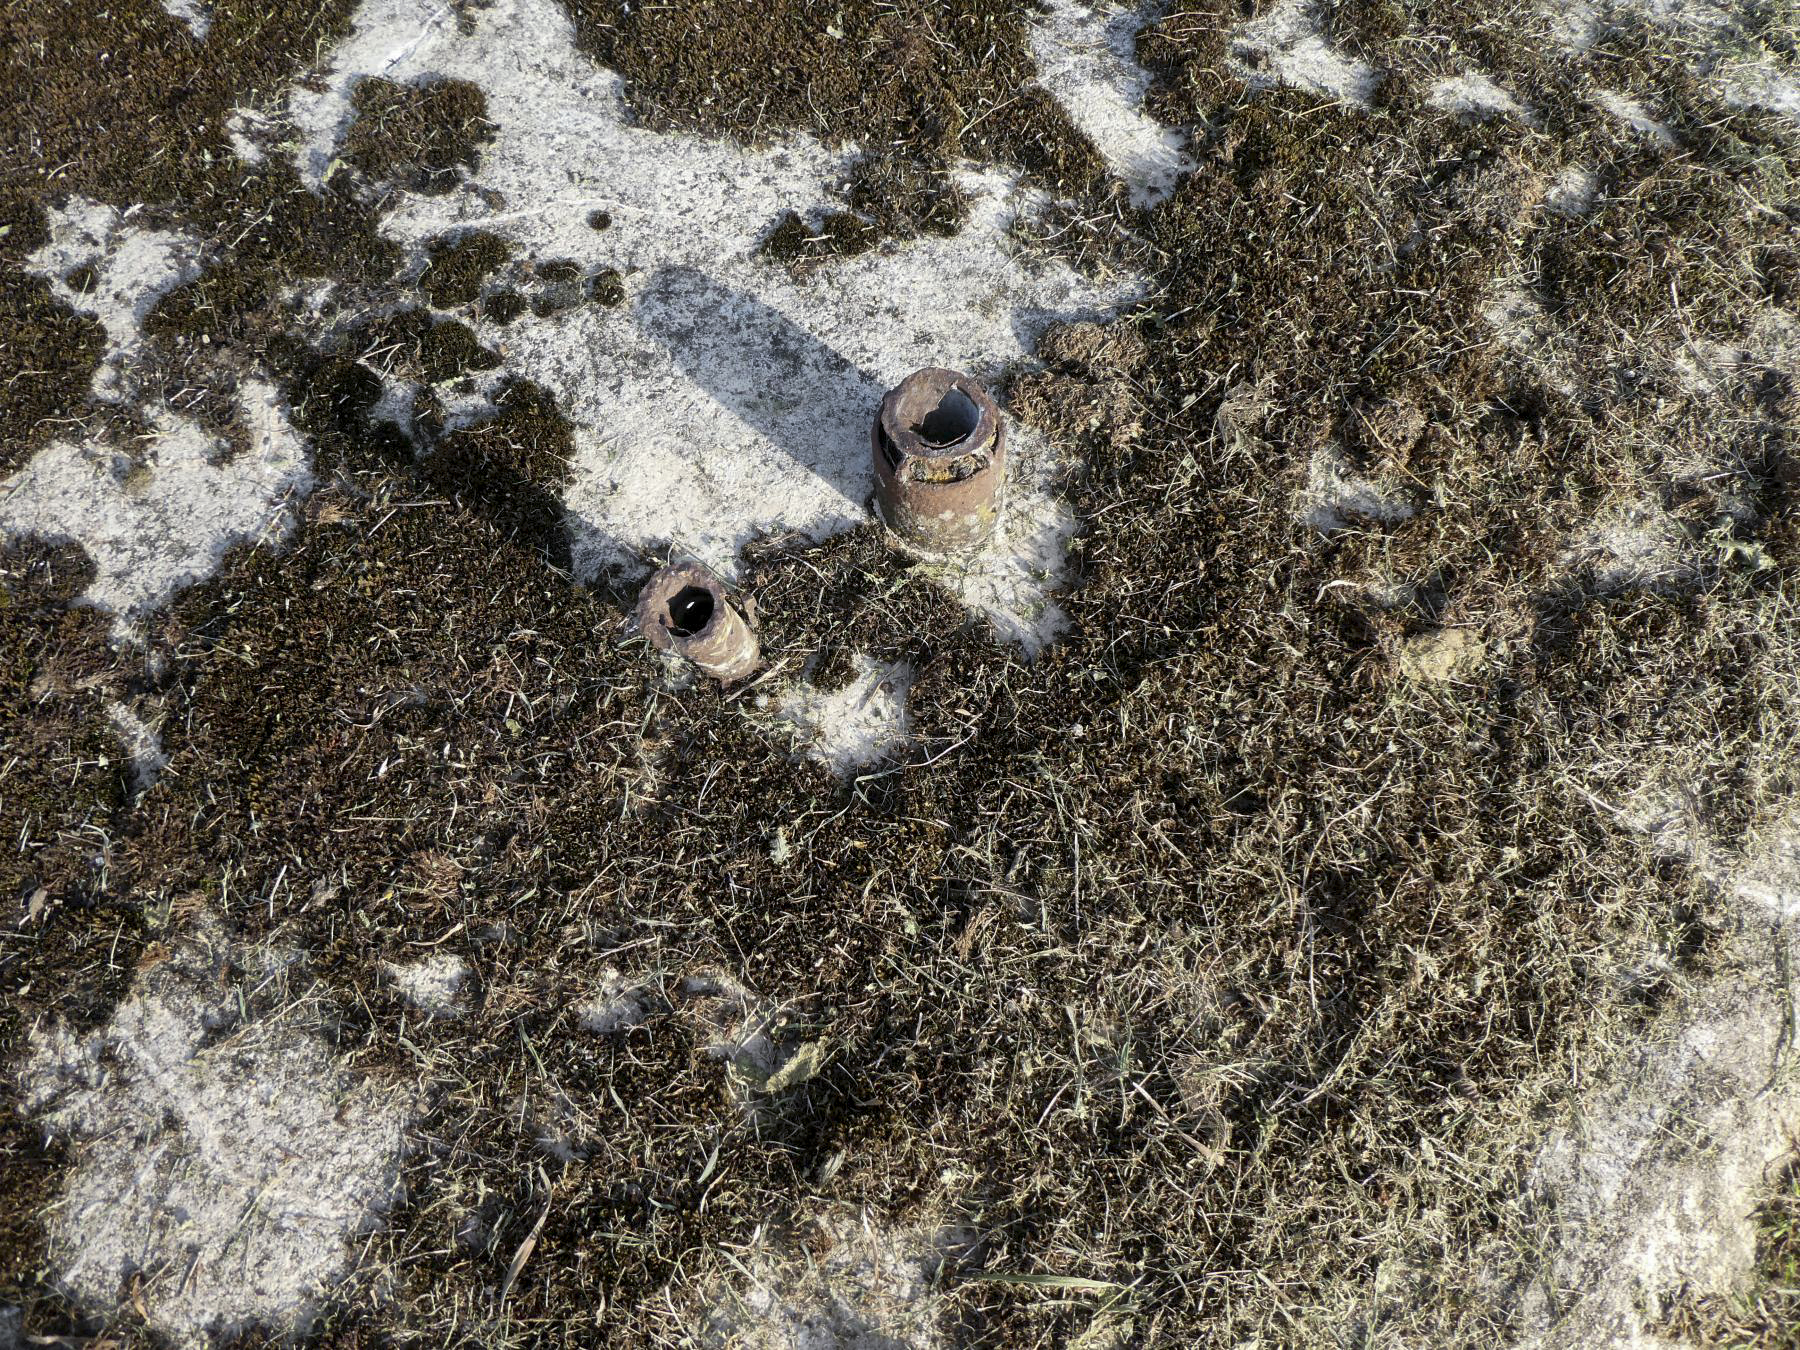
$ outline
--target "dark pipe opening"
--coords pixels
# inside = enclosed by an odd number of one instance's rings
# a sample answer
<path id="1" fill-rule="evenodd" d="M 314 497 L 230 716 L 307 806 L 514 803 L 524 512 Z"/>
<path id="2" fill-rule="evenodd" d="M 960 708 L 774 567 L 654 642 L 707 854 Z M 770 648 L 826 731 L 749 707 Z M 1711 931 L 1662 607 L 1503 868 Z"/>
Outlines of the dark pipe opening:
<path id="1" fill-rule="evenodd" d="M 952 387 L 945 392 L 935 409 L 912 427 L 912 431 L 925 443 L 935 448 L 947 447 L 958 443 L 973 435 L 980 425 L 981 412 L 974 400 L 957 388 Z"/>
<path id="2" fill-rule="evenodd" d="M 667 627 L 675 636 L 684 638 L 693 636 L 703 630 L 713 616 L 715 603 L 712 593 L 703 587 L 690 586 L 683 589 L 669 602 Z"/>

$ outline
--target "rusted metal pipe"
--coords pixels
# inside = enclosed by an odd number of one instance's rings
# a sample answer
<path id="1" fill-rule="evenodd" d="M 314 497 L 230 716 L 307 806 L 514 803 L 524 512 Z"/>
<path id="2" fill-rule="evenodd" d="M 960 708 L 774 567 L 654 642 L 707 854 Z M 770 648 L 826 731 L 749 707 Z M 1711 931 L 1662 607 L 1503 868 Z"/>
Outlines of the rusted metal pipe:
<path id="1" fill-rule="evenodd" d="M 932 551 L 950 553 L 971 549 L 990 537 L 999 521 L 1004 489 L 1006 428 L 997 406 L 985 389 L 967 375 L 941 367 L 917 370 L 883 397 L 871 433 L 876 486 L 874 506 L 881 521 L 901 539 Z"/>
<path id="2" fill-rule="evenodd" d="M 639 630 L 654 647 L 682 656 L 719 681 L 726 682 L 746 677 L 760 665 L 759 641 L 745 616 L 729 602 L 724 585 L 707 569 L 694 563 L 665 567 L 651 577 L 641 592 L 636 616 Z"/>

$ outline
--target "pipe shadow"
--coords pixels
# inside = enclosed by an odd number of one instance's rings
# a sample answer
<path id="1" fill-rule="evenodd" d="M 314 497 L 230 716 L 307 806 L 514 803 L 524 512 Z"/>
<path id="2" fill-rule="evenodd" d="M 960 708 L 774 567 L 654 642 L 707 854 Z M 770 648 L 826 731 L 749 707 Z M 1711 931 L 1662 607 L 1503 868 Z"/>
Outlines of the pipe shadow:
<path id="1" fill-rule="evenodd" d="M 666 266 L 657 270 L 635 300 L 634 315 L 642 330 L 668 350 L 678 368 L 719 404 L 756 431 L 782 455 L 857 503 L 866 500 L 874 488 L 867 431 L 885 387 L 878 379 L 769 304 L 686 266 Z"/>

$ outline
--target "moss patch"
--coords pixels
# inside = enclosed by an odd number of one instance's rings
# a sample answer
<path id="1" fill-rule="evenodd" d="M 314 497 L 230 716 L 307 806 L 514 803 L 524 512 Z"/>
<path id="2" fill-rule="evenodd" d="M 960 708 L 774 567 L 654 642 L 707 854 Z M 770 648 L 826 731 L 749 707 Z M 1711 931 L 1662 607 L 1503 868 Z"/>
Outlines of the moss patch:
<path id="1" fill-rule="evenodd" d="M 500 363 L 499 354 L 481 345 L 470 327 L 456 320 L 436 318 L 426 309 L 407 309 L 360 327 L 351 341 L 365 363 L 391 378 L 441 384 L 476 371 L 492 369 Z"/>
<path id="2" fill-rule="evenodd" d="M 513 252 L 512 244 L 489 231 L 475 230 L 451 238 L 434 240 L 427 246 L 427 266 L 419 284 L 435 307 L 447 308 L 472 302 L 478 298 L 485 279 L 507 263 Z"/>
<path id="3" fill-rule="evenodd" d="M 46 420 L 83 402 L 105 347 L 105 332 L 97 321 L 74 312 L 50 293 L 48 283 L 40 278 L 20 278 L 0 291 L 0 384 L 7 392 L 0 400 L 0 476 L 16 470 L 52 433 Z"/>
<path id="4" fill-rule="evenodd" d="M 371 180 L 430 195 L 445 193 L 458 184 L 462 171 L 475 169 L 480 145 L 492 138 L 495 126 L 486 118 L 486 98 L 478 86 L 463 80 L 446 78 L 406 86 L 377 77 L 360 79 L 352 92 L 353 120 L 343 142 L 341 157 Z"/>

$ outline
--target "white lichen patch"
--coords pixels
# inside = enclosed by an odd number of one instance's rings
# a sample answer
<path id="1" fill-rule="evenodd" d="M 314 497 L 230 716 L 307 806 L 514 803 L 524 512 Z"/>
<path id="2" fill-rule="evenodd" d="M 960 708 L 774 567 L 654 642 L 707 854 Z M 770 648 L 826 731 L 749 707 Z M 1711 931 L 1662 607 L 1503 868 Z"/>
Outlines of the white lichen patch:
<path id="1" fill-rule="evenodd" d="M 1360 522 L 1392 525 L 1413 517 L 1416 509 L 1410 496 L 1398 485 L 1384 482 L 1356 472 L 1337 448 L 1328 446 L 1316 451 L 1309 462 L 1307 476 L 1298 496 L 1296 515 L 1303 524 L 1325 535 Z"/>
<path id="2" fill-rule="evenodd" d="M 600 1035 L 610 1035 L 640 1025 L 646 1021 L 657 1001 L 653 987 L 641 981 L 631 979 L 616 969 L 610 968 L 603 973 L 600 988 L 575 1010 L 582 1029 Z"/>
<path id="3" fill-rule="evenodd" d="M 942 1272 L 968 1246 L 970 1234 L 956 1229 L 888 1228 L 864 1214 L 825 1217 L 792 1243 L 765 1242 L 745 1254 L 739 1286 L 714 1294 L 696 1329 L 699 1344 L 717 1350 L 811 1350 L 936 1350 L 954 1343 L 944 1324 Z"/>
<path id="4" fill-rule="evenodd" d="M 104 1029 L 80 1038 L 56 1028 L 38 1028 L 20 1078 L 24 1107 L 46 1133 L 70 1143 L 70 1165 L 62 1193 L 44 1215 L 49 1258 L 56 1278 L 82 1306 L 106 1316 L 126 1288 L 153 1331 L 184 1347 L 259 1324 L 283 1332 L 304 1329 L 321 1294 L 352 1268 L 352 1239 L 372 1228 L 395 1200 L 408 1103 L 355 1077 L 320 1038 L 307 983 L 290 958 L 237 949 L 215 933 L 178 944 L 172 956 L 145 970 Z"/>
<path id="5" fill-rule="evenodd" d="M 1756 1211 L 1800 1128 L 1800 1081 L 1792 1071 L 1791 1031 L 1799 1008 L 1790 972 L 1799 956 L 1800 814 L 1786 798 L 1759 805 L 1748 833 L 1738 842 L 1720 836 L 1706 812 L 1708 764 L 1716 747 L 1671 745 L 1601 758 L 1591 770 L 1593 787 L 1576 786 L 1602 818 L 1641 837 L 1657 856 L 1689 864 L 1741 921 L 1723 924 L 1709 973 L 1681 975 L 1660 951 L 1619 977 L 1628 982 L 1678 982 L 1678 997 L 1639 1035 L 1620 1040 L 1608 1066 L 1572 1100 L 1568 1115 L 1546 1137 L 1527 1176 L 1535 1274 L 1518 1307 L 1524 1345 L 1569 1350 L 1594 1345 L 1667 1345 L 1650 1324 L 1675 1294 L 1732 1296 L 1747 1287 L 1756 1257 Z M 1786 758 L 1758 749 L 1747 781 L 1786 772 Z"/>
<path id="6" fill-rule="evenodd" d="M 210 575 L 233 543 L 282 539 L 292 526 L 291 499 L 311 489 L 305 445 L 290 427 L 276 388 L 258 380 L 244 380 L 235 397 L 240 430 L 246 442 L 236 453 L 196 422 L 162 410 L 150 414 L 157 433 L 130 455 L 109 444 L 52 443 L 0 486 L 0 532 L 77 541 L 97 569 L 83 599 L 116 615 L 115 632 L 127 636 L 136 620 L 190 583 Z"/>
<path id="7" fill-rule="evenodd" d="M 1569 217 L 1576 218 L 1587 215 L 1594 207 L 1600 190 L 1599 176 L 1590 168 L 1574 164 L 1563 169 L 1546 192 L 1544 202 L 1547 209 Z"/>
<path id="8" fill-rule="evenodd" d="M 1091 140 L 1114 175 L 1127 185 L 1133 205 L 1150 206 L 1167 198 L 1177 178 L 1194 168 L 1183 132 L 1161 125 L 1142 110 L 1152 76 L 1135 60 L 1135 36 L 1154 15 L 1145 9 L 1105 4 L 1092 8 L 1075 0 L 1054 0 L 1031 22 L 1030 41 L 1042 85 L 1067 112 L 1072 122 Z"/>
<path id="9" fill-rule="evenodd" d="M 384 964 L 384 975 L 395 991 L 410 1005 L 430 1018 L 459 1019 L 467 1010 L 467 985 L 471 971 L 463 957 L 453 954 L 436 954 L 413 962 Z"/>
<path id="10" fill-rule="evenodd" d="M 133 791 L 139 794 L 148 789 L 168 762 L 169 757 L 163 748 L 159 729 L 147 722 L 122 701 L 114 700 L 107 705 L 107 712 L 130 760 Z"/>
<path id="11" fill-rule="evenodd" d="M 1674 149 L 1679 143 L 1673 131 L 1640 103 L 1617 91 L 1603 90 L 1596 93 L 1595 100 L 1599 107 L 1634 132 L 1665 148 Z"/>
<path id="12" fill-rule="evenodd" d="M 1740 858 L 1727 876 L 1725 884 L 1736 897 L 1758 906 L 1784 921 L 1800 919 L 1800 810 L 1786 812 L 1756 833 L 1742 851 Z"/>
<path id="13" fill-rule="evenodd" d="M 1533 119 L 1530 113 L 1515 97 L 1483 73 L 1467 73 L 1437 81 L 1428 91 L 1427 102 L 1429 106 L 1475 121 L 1486 121 L 1503 115 L 1529 122 Z"/>
<path id="14" fill-rule="evenodd" d="M 1496 282 L 1491 299 L 1481 309 L 1481 317 L 1493 328 L 1497 341 L 1531 366 L 1541 378 L 1565 395 L 1576 397 L 1586 378 L 1557 325 L 1538 298 L 1521 285 Z"/>
<path id="15" fill-rule="evenodd" d="M 784 212 L 838 208 L 852 152 L 829 151 L 803 136 L 763 151 L 722 140 L 651 132 L 632 124 L 618 78 L 576 51 L 568 17 L 552 0 L 505 0 L 472 13 L 476 31 L 467 36 L 426 0 L 365 0 L 351 36 L 329 54 L 316 91 L 294 90 L 286 112 L 305 144 L 302 170 L 317 182 L 349 122 L 349 90 L 365 74 L 401 81 L 454 76 L 481 86 L 497 131 L 466 189 L 432 198 L 396 193 L 380 228 L 422 257 L 423 244 L 448 232 L 482 227 L 514 241 L 522 257 L 620 270 L 626 299 L 613 309 L 591 304 L 502 326 L 475 319 L 480 338 L 505 357 L 486 383 L 521 375 L 548 386 L 574 424 L 576 451 L 567 498 L 578 574 L 642 572 L 644 555 L 675 548 L 731 575 L 739 548 L 758 532 L 797 530 L 818 538 L 863 522 L 873 482 L 867 428 L 881 394 L 918 366 L 945 365 L 985 378 L 1028 356 L 1038 334 L 1057 320 L 1102 317 L 1144 288 L 1140 277 L 1093 281 L 1019 243 L 1013 227 L 1044 206 L 1008 175 L 967 165 L 958 176 L 970 213 L 955 236 L 922 238 L 794 271 L 759 256 L 760 242 Z M 1023 432 L 1015 438 L 1014 530 L 999 539 L 963 595 L 1007 632 L 1047 642 L 1064 620 L 1051 598 L 1065 561 L 1041 556 L 1061 538 L 1039 522 L 1056 511 L 1030 466 L 1044 461 Z M 611 217 L 604 231 L 588 224 L 596 210 Z"/>
<path id="16" fill-rule="evenodd" d="M 1309 0 L 1282 0 L 1232 33 L 1227 50 L 1237 76 L 1254 89 L 1285 85 L 1353 105 L 1366 106 L 1381 83 L 1378 73 L 1367 63 L 1344 53 L 1327 40 L 1318 7 Z"/>
<path id="17" fill-rule="evenodd" d="M 1612 593 L 1632 589 L 1672 592 L 1692 585 L 1700 571 L 1695 546 L 1682 524 L 1653 502 L 1622 502 L 1603 512 L 1566 550 L 1558 562 L 1564 571 L 1586 573 L 1597 593 Z"/>
<path id="18" fill-rule="evenodd" d="M 1703 988 L 1691 990 L 1683 1008 L 1655 1023 L 1647 1036 L 1623 1049 L 1623 1061 L 1601 1087 L 1584 1095 L 1568 1122 L 1555 1131 L 1537 1159 L 1527 1183 L 1548 1222 L 1533 1236 L 1541 1251 L 1541 1277 L 1525 1290 L 1519 1312 L 1526 1345 L 1552 1347 L 1668 1344 L 1652 1338 L 1648 1323 L 1666 1299 L 1682 1291 L 1732 1294 L 1747 1285 L 1756 1259 L 1755 1210 L 1777 1166 L 1791 1155 L 1794 1132 L 1800 1125 L 1800 1088 L 1783 1068 L 1786 1031 L 1795 1017 L 1794 993 L 1780 972 L 1797 954 L 1791 931 L 1774 935 L 1787 954 L 1771 962 L 1766 941 L 1742 953 L 1743 963 Z"/>
<path id="19" fill-rule="evenodd" d="M 913 678 L 912 668 L 904 662 L 879 662 L 859 653 L 855 658 L 855 676 L 841 689 L 823 693 L 807 681 L 793 684 L 778 697 L 778 717 L 792 728 L 800 749 L 841 777 L 892 756 L 907 741 L 909 722 L 906 700 Z"/>
<path id="20" fill-rule="evenodd" d="M 186 235 L 140 228 L 131 221 L 134 214 L 78 197 L 47 211 L 48 241 L 26 259 L 25 269 L 48 280 L 52 294 L 79 313 L 98 319 L 108 339 L 92 389 L 95 398 L 113 402 L 123 401 L 133 390 L 132 375 L 142 342 L 142 326 L 150 311 L 167 292 L 197 276 L 201 269 L 200 246 Z"/>

